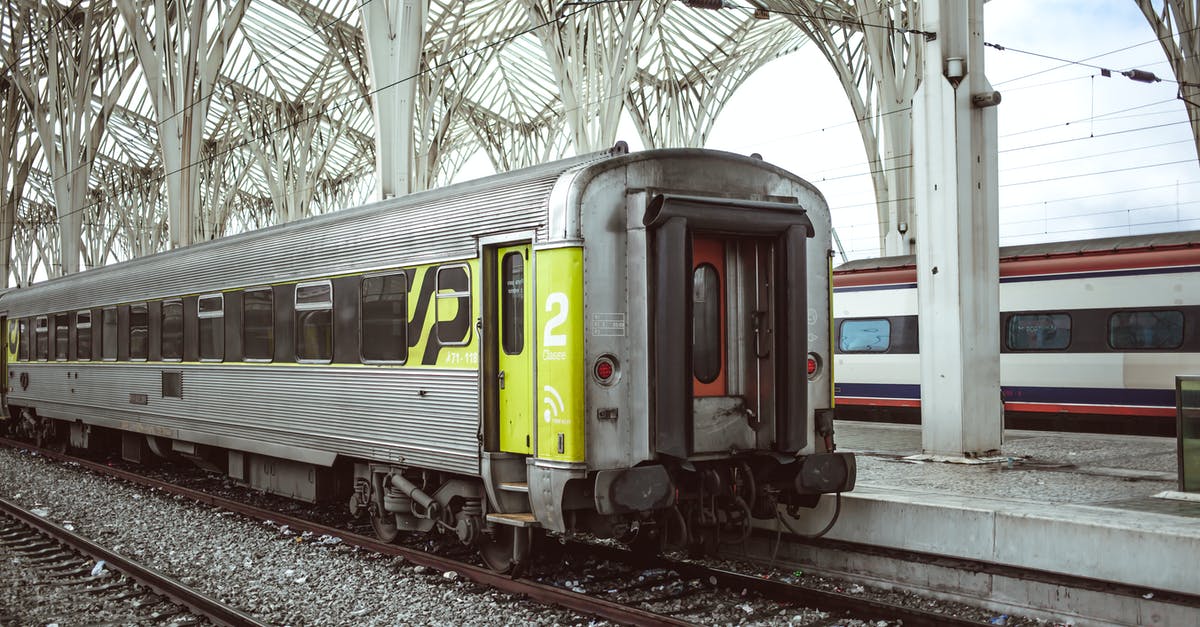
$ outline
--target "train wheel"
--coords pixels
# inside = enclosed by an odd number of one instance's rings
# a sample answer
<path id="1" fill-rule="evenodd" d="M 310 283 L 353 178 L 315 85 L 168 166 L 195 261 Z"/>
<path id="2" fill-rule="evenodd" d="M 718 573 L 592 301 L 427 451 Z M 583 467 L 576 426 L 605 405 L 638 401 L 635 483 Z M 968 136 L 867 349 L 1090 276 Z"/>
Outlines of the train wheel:
<path id="1" fill-rule="evenodd" d="M 381 542 L 388 543 L 392 543 L 396 541 L 400 532 L 394 520 L 394 515 L 388 514 L 381 514 L 373 504 L 369 509 L 369 517 L 376 536 Z"/>
<path id="2" fill-rule="evenodd" d="M 529 529 L 505 525 L 497 525 L 494 533 L 480 545 L 479 550 L 480 556 L 488 567 L 492 570 L 502 574 L 516 574 L 526 562 L 530 553 L 531 539 L 531 534 Z"/>

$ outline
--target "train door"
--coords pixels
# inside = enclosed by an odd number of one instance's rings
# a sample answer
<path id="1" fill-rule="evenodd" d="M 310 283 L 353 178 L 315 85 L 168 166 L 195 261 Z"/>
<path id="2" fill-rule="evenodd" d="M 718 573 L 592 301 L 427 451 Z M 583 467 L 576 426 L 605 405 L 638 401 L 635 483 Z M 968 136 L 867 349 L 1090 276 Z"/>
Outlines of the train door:
<path id="1" fill-rule="evenodd" d="M 725 236 L 699 233 L 692 236 L 691 304 L 692 308 L 692 390 L 694 425 L 693 453 L 700 453 L 759 448 L 757 428 L 760 424 L 772 424 L 774 412 L 774 355 L 773 346 L 775 317 L 771 289 L 774 252 L 772 242 L 758 238 Z"/>
<path id="2" fill-rule="evenodd" d="M 497 248 L 495 284 L 497 324 L 493 327 L 498 331 L 496 373 L 500 444 L 500 451 L 524 454 L 532 454 L 532 400 L 534 344 L 532 331 L 530 265 L 530 245 L 522 245 Z"/>
<path id="3" fill-rule="evenodd" d="M 678 458 L 743 450 L 774 450 L 791 454 L 806 447 L 811 433 L 806 372 L 809 330 L 807 240 L 814 236 L 813 226 L 802 207 L 787 203 L 689 196 L 657 195 L 648 206 L 643 221 L 647 228 L 650 257 L 651 361 L 656 450 Z"/>
<path id="4" fill-rule="evenodd" d="M 0 417 L 8 418 L 8 405 L 7 400 L 8 390 L 8 372 L 9 350 L 16 351 L 19 341 L 18 322 L 14 321 L 11 329 L 9 328 L 7 315 L 0 315 L 0 329 L 8 329 L 0 341 L 0 379 Z"/>

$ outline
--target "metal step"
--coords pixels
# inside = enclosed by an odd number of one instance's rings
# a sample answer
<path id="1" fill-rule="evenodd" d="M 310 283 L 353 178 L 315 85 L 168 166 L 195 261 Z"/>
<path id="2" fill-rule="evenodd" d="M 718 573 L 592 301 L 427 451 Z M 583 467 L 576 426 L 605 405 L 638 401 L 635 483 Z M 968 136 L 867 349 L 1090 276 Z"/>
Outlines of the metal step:
<path id="1" fill-rule="evenodd" d="M 507 525 L 519 527 L 538 527 L 540 524 L 531 512 L 523 512 L 521 513 L 489 513 L 486 517 L 487 521 Z"/>
<path id="2" fill-rule="evenodd" d="M 528 482 L 500 482 L 499 485 L 500 489 L 506 491 L 529 493 Z"/>

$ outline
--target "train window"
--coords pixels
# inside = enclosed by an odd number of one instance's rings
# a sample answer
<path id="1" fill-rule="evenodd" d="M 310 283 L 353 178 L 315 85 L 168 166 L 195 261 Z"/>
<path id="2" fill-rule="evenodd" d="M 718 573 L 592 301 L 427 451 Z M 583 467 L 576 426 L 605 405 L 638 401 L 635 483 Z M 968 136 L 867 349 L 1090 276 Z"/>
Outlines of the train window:
<path id="1" fill-rule="evenodd" d="M 326 363 L 332 360 L 332 284 L 328 281 L 297 284 L 295 294 L 295 339 L 296 359 L 301 362 L 317 362 Z"/>
<path id="2" fill-rule="evenodd" d="M 243 295 L 243 339 L 244 357 L 245 361 L 268 362 L 274 358 L 274 319 L 273 292 L 271 288 L 260 288 L 245 291 Z"/>
<path id="3" fill-rule="evenodd" d="M 501 273 L 503 284 L 501 294 L 501 341 L 504 352 L 509 355 L 517 355 L 522 352 L 525 344 L 524 333 L 525 286 L 524 282 L 525 270 L 524 256 L 522 252 L 516 251 L 504 255 L 501 262 Z"/>
<path id="4" fill-rule="evenodd" d="M 104 308 L 102 312 L 101 354 L 104 361 L 116 361 L 118 352 L 118 310 L 114 307 Z"/>
<path id="5" fill-rule="evenodd" d="M 361 282 L 361 311 L 360 328 L 362 359 L 367 362 L 404 362 L 407 357 L 407 276 L 403 273 L 366 277 Z"/>
<path id="6" fill-rule="evenodd" d="M 54 353 L 55 359 L 59 361 L 66 361 L 68 358 L 69 334 L 69 315 L 64 313 L 54 315 L 55 336 L 54 341 Z"/>
<path id="7" fill-rule="evenodd" d="M 1129 311 L 1113 313 L 1109 318 L 1108 325 L 1109 344 L 1113 349 L 1124 350 L 1152 349 L 1169 350 L 1177 349 L 1182 346 L 1184 334 L 1184 314 L 1180 311 L 1170 310 L 1158 311 Z"/>
<path id="8" fill-rule="evenodd" d="M 844 352 L 885 352 L 889 349 L 891 341 L 891 322 L 886 319 L 851 319 L 842 321 L 839 331 L 839 349 Z"/>
<path id="9" fill-rule="evenodd" d="M 92 323 L 91 325 L 92 314 L 90 310 L 76 312 L 76 358 L 80 361 L 90 361 L 92 358 Z"/>
<path id="10" fill-rule="evenodd" d="M 438 267 L 436 278 L 436 292 L 437 338 L 442 346 L 460 346 L 470 343 L 471 316 L 470 279 L 468 266 L 463 263 Z"/>
<path id="11" fill-rule="evenodd" d="M 181 300 L 163 301 L 161 308 L 160 325 L 161 355 L 163 361 L 178 361 L 182 359 L 183 345 L 183 305 Z"/>
<path id="12" fill-rule="evenodd" d="M 224 312 L 223 308 L 224 300 L 223 295 L 218 293 L 200 296 L 197 302 L 199 357 L 201 361 L 221 361 L 224 357 Z"/>
<path id="13" fill-rule="evenodd" d="M 148 308 L 146 302 L 129 305 L 129 358 L 133 361 L 146 361 L 148 357 L 149 339 L 149 321 Z"/>
<path id="14" fill-rule="evenodd" d="M 720 309 L 721 303 L 719 277 L 716 268 L 711 264 L 705 263 L 695 268 L 693 275 L 693 374 L 701 383 L 710 383 L 716 380 L 722 368 L 721 325 Z"/>
<path id="15" fill-rule="evenodd" d="M 1006 347 L 1011 351 L 1064 350 L 1070 345 L 1072 322 L 1070 315 L 1063 313 L 1039 313 L 1035 314 L 1014 314 L 1009 317 L 1006 326 Z"/>
<path id="16" fill-rule="evenodd" d="M 18 360 L 23 361 L 28 361 L 30 357 L 30 348 L 29 323 L 27 319 L 20 319 L 18 323 L 19 327 Z"/>
<path id="17" fill-rule="evenodd" d="M 44 361 L 48 360 L 49 352 L 48 320 L 46 316 L 40 316 L 35 319 L 35 359 L 39 361 Z"/>

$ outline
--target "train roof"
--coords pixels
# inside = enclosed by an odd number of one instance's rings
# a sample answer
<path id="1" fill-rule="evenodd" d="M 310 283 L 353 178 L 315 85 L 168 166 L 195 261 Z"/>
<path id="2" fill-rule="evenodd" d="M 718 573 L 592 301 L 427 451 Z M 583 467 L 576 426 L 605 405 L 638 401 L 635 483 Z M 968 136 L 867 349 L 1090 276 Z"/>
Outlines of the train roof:
<path id="1" fill-rule="evenodd" d="M 1019 245 L 999 247 L 999 256 L 1002 263 L 1037 258 L 1079 256 L 1121 252 L 1144 251 L 1167 248 L 1200 247 L 1200 230 L 1159 233 Z M 838 273 L 849 273 L 915 267 L 916 261 L 915 254 L 854 260 L 839 265 L 833 270 Z"/>
<path id="2" fill-rule="evenodd" d="M 779 167 L 754 158 L 721 151 L 694 149 L 663 149 L 627 153 L 621 147 L 350 208 L 100 267 L 12 290 L 0 295 L 0 308 L 15 316 L 48 311 L 68 311 L 101 304 L 120 304 L 290 282 L 312 277 L 335 276 L 346 271 L 362 272 L 472 258 L 477 254 L 479 233 L 534 233 L 537 242 L 565 236 L 562 232 L 552 235 L 554 215 L 547 215 L 553 196 L 602 171 L 658 159 L 703 159 L 758 168 L 820 195 L 809 183 Z"/>

